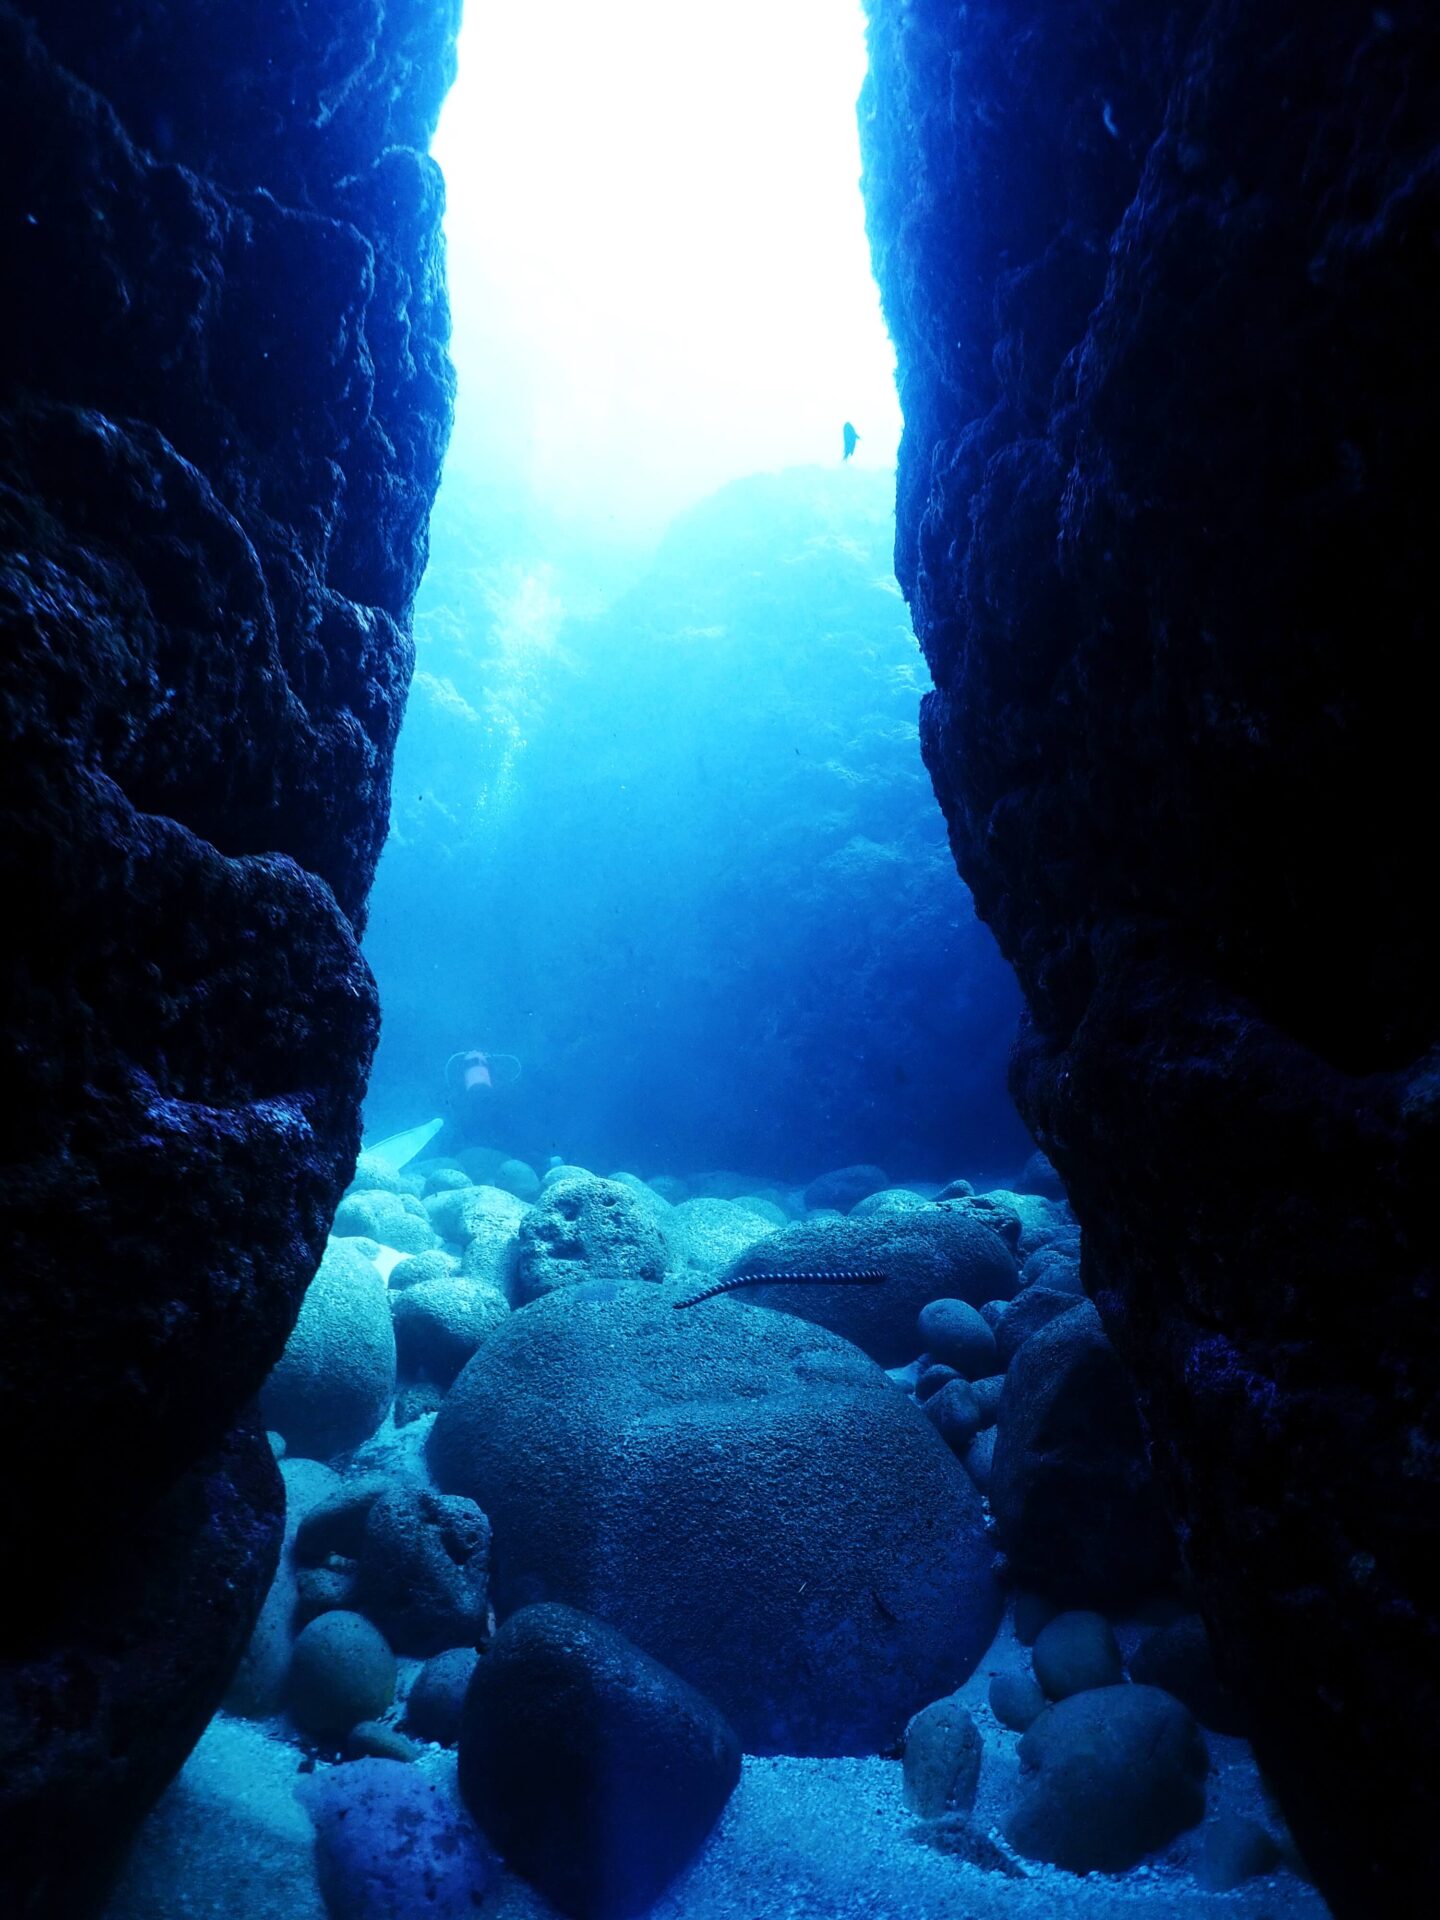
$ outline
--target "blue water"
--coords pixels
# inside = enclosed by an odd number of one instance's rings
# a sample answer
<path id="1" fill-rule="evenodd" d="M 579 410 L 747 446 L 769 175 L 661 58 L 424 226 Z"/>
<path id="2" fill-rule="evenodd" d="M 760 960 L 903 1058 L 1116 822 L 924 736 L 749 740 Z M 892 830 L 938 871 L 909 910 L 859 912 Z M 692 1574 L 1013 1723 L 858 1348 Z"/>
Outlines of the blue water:
<path id="1" fill-rule="evenodd" d="M 829 1167 L 865 1160 L 910 1177 L 1004 1177 L 1031 1150 L 1005 1092 L 1005 1058 L 1019 1006 L 1015 988 L 955 871 L 916 743 L 924 670 L 891 569 L 893 477 L 838 463 L 740 479 L 681 516 L 621 588 L 589 554 L 564 562 L 485 551 L 487 502 L 443 493 L 417 619 L 417 673 L 397 758 L 391 832 L 373 897 L 366 951 L 379 982 L 385 1023 L 366 1119 L 372 1137 L 442 1112 L 444 1061 L 476 1046 L 518 1056 L 523 1076 L 496 1109 L 492 1143 L 542 1165 L 551 1156 L 644 1172 L 740 1168 L 802 1183 Z"/>

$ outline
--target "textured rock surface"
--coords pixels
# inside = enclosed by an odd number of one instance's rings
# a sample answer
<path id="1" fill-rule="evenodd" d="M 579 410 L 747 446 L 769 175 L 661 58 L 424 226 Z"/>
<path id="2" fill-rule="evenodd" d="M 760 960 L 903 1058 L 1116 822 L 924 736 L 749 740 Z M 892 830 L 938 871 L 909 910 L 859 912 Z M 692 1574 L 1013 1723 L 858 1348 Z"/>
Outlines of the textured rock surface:
<path id="1" fill-rule="evenodd" d="M 906 428 L 899 483 L 898 569 L 933 676 L 921 737 L 961 871 L 1019 975 L 1031 1010 L 1012 1075 L 1023 1113 L 1060 1174 L 1085 1232 L 1088 1286 L 1136 1379 L 1222 1665 L 1254 1707 L 1257 1744 L 1302 1845 L 1338 1912 L 1400 1910 L 1440 1875 L 1434 1728 L 1440 1698 L 1433 1563 L 1440 1464 L 1433 1229 L 1440 994 L 1411 824 L 1429 816 L 1433 712 L 1407 696 L 1416 649 L 1429 654 L 1436 507 L 1435 234 L 1440 205 L 1440 20 L 1418 0 L 1299 9 L 1286 0 L 987 6 L 872 0 L 872 75 L 862 107 L 870 233 L 899 363 Z"/>
<path id="2" fill-rule="evenodd" d="M 481 1347 L 448 1394 L 430 1436 L 426 1456 L 439 1487 L 474 1498 L 493 1523 L 492 1594 L 501 1617 L 535 1601 L 561 1601 L 604 1619 L 713 1700 L 752 1753 L 865 1753 L 888 1747 L 913 1712 L 967 1678 L 993 1637 L 1000 1606 L 982 1510 L 964 1471 L 905 1397 L 853 1346 L 813 1324 L 724 1298 L 681 1312 L 660 1287 L 589 1284 L 561 1289 L 518 1312 Z"/>
<path id="3" fill-rule="evenodd" d="M 453 0 L 355 0 L 306 10 L 275 0 L 239 9 L 0 2 L 0 276 L 9 289 L 0 362 L 0 879 L 13 913 L 5 944 L 0 1226 L 8 1250 L 0 1441 L 29 1468 L 5 1475 L 0 1520 L 27 1617 L 0 1649 L 15 1711 L 6 1720 L 0 1831 L 7 1913 L 58 1913 L 107 1867 L 106 1850 L 180 1762 L 219 1692 L 274 1563 L 274 1474 L 226 1546 L 226 1604 L 191 1620 L 184 1682 L 151 1683 L 136 1738 L 84 1764 L 42 1758 L 44 1699 L 75 1619 L 106 1610 L 119 1647 L 141 1642 L 154 1595 L 127 1586 L 122 1545 L 160 1521 L 234 1425 L 286 1338 L 352 1163 L 377 1014 L 356 938 L 387 815 L 390 760 L 411 661 L 407 626 L 450 409 L 437 173 L 422 155 L 453 61 Z M 102 1729 L 137 1678 L 123 1659 L 106 1669 L 81 1718 Z"/>
<path id="4" fill-rule="evenodd" d="M 82 1580 L 57 1595 L 43 1565 L 14 1562 L 20 1576 L 6 1582 L 12 1601 L 38 1586 L 61 1611 L 40 1626 L 9 1615 L 7 1658 L 0 1672 L 0 1752 L 3 1756 L 4 1848 L 0 1869 L 5 1914 L 72 1915 L 88 1911 L 122 1847 L 203 1729 L 242 1651 L 280 1543 L 278 1472 L 262 1433 L 237 1427 L 217 1452 L 203 1459 L 133 1521 L 130 1533 L 97 1549 Z"/>

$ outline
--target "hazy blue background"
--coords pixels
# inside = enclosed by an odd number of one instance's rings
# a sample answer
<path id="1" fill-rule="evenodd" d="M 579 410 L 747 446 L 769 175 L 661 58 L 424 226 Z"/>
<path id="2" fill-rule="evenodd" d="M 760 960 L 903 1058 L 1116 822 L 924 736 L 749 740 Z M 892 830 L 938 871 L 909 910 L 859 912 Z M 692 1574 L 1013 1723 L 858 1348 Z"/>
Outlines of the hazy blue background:
<path id="1" fill-rule="evenodd" d="M 526 1068 L 495 1145 L 646 1173 L 727 1165 L 797 1179 L 844 1161 L 878 1158 L 895 1173 L 1004 1172 L 1029 1150 L 1003 1089 L 1003 1063 L 1019 1000 L 954 872 L 915 740 L 924 671 L 891 570 L 893 464 L 900 417 L 864 236 L 853 103 L 865 67 L 861 12 L 829 0 L 740 0 L 720 17 L 651 0 L 599 8 L 543 3 L 521 10 L 472 9 L 437 149 L 446 172 L 459 408 L 417 619 L 417 677 L 397 763 L 392 834 L 377 879 L 367 951 L 380 983 L 386 1023 L 367 1116 L 371 1136 L 439 1113 L 444 1058 L 475 1044 L 518 1054 Z M 839 463 L 845 418 L 863 434 L 855 462 Z"/>

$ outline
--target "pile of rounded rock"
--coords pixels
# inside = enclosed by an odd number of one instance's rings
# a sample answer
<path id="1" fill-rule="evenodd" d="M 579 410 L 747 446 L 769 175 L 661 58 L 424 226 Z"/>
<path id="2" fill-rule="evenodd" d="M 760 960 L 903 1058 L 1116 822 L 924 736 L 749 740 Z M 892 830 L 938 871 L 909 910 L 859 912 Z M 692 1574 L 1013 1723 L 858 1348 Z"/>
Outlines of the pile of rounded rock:
<path id="1" fill-rule="evenodd" d="M 292 1753 L 312 1829 L 318 1903 L 349 1920 L 409 1911 L 464 1914 L 507 1869 L 578 1920 L 635 1914 L 653 1905 L 724 1821 L 745 1819 L 741 1754 L 899 1766 L 915 1839 L 986 1876 L 1120 1874 L 1145 1862 L 1217 1892 L 1294 1862 L 1264 1800 L 1199 1620 L 1184 1610 L 1176 1548 L 1151 1481 L 1133 1396 L 1080 1285 L 1079 1235 L 1049 1168 L 1037 1160 L 1011 1190 L 893 1183 L 880 1167 L 844 1167 L 798 1190 L 727 1170 L 681 1179 L 529 1165 L 481 1149 L 396 1170 L 363 1155 L 296 1327 L 261 1397 L 289 1502 L 281 1565 L 221 1716 L 152 1826 L 173 1841 L 185 1794 L 210 1793 L 247 1721 Z M 284 1840 L 271 1903 L 252 1860 L 250 1916 L 307 1912 Z M 159 1867 L 143 1840 L 109 1920 L 144 1920 Z"/>

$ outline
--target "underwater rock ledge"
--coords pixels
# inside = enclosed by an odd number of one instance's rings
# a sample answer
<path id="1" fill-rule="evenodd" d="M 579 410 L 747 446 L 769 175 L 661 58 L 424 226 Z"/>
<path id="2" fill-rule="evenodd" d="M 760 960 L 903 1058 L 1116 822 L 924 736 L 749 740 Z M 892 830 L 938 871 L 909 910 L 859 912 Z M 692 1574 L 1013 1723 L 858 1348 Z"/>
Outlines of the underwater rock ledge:
<path id="1" fill-rule="evenodd" d="M 1135 1379 L 1196 1584 L 1227 1674 L 1253 1708 L 1256 1746 L 1320 1884 L 1339 1915 L 1424 1911 L 1440 1878 L 1437 1595 L 1440 1343 L 1434 1254 L 1440 994 L 1418 836 L 1432 815 L 1433 704 L 1413 697 L 1411 661 L 1432 651 L 1439 394 L 1434 378 L 1440 178 L 1440 20 L 1424 5 L 1091 5 L 870 0 L 872 70 L 861 109 L 869 231 L 899 366 L 906 430 L 898 484 L 897 567 L 933 677 L 922 742 L 960 870 L 1020 979 L 1030 1009 L 1012 1074 L 1023 1115 L 1060 1171 L 1084 1229 L 1087 1286 Z"/>
<path id="2" fill-rule="evenodd" d="M 0 360 L 0 687 L 6 1026 L 0 1208 L 7 1258 L 0 1422 L 7 1461 L 0 1516 L 11 1581 L 0 1665 L 0 1906 L 25 1920 L 92 1912 L 120 1850 L 217 1705 L 273 1570 L 279 1535 L 279 1477 L 244 1412 L 286 1339 L 353 1162 L 378 1009 L 357 941 L 387 818 L 391 759 L 411 666 L 410 613 L 452 408 L 438 173 L 424 153 L 453 70 L 459 0 L 346 0 L 305 11 L 274 0 L 236 9 L 0 3 L 0 276 L 9 292 Z"/>

